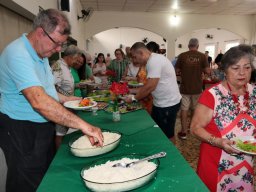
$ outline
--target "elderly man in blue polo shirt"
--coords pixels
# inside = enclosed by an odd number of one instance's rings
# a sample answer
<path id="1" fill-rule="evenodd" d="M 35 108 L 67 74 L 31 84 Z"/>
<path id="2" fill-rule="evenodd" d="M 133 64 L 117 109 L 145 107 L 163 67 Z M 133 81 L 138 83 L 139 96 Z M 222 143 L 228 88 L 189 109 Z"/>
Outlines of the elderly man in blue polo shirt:
<path id="1" fill-rule="evenodd" d="M 4 152 L 8 169 L 6 187 L 6 191 L 17 192 L 28 192 L 36 190 L 53 157 L 54 151 L 54 122 L 68 127 L 80 129 L 84 134 L 88 135 L 92 144 L 103 145 L 103 137 L 100 129 L 87 123 L 64 108 L 60 103 L 74 99 L 74 97 L 67 97 L 56 92 L 54 85 L 54 79 L 47 58 L 56 52 L 60 51 L 63 44 L 70 33 L 70 25 L 65 15 L 59 11 L 52 9 L 48 9 L 39 13 L 35 19 L 33 25 L 33 30 L 28 34 L 24 34 L 19 38 L 11 43 L 5 48 L 0 57 L 0 92 L 1 96 L 0 103 L 0 146 Z M 95 140 L 99 141 L 96 144 Z"/>

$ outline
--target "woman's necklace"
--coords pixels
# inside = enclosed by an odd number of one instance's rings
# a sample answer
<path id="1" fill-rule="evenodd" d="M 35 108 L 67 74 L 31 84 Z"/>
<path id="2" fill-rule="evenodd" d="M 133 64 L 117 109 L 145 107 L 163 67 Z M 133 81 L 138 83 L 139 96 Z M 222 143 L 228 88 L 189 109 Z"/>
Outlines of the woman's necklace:
<path id="1" fill-rule="evenodd" d="M 233 102 L 234 102 L 238 112 L 239 114 L 241 109 L 238 97 L 238 95 L 234 94 L 232 94 L 232 90 L 228 82 L 227 81 L 227 85 L 229 90 L 232 97 Z M 243 87 L 247 90 L 246 91 L 244 95 L 243 105 L 244 105 L 246 109 L 241 111 L 241 113 L 247 113 L 249 109 L 249 93 L 246 86 Z"/>

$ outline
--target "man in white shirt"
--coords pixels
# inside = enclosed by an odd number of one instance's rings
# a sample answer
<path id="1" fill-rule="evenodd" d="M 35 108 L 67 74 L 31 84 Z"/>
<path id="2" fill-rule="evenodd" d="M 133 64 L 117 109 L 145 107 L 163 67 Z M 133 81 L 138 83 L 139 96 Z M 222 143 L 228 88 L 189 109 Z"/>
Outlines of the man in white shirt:
<path id="1" fill-rule="evenodd" d="M 153 96 L 153 100 L 152 117 L 168 138 L 174 141 L 174 131 L 177 113 L 179 109 L 181 97 L 177 83 L 175 71 L 169 60 L 161 54 L 151 53 L 143 43 L 137 41 L 131 48 L 137 60 L 137 62 L 141 64 L 146 63 L 147 75 L 147 82 L 138 92 L 135 96 L 131 98 L 127 98 L 127 102 L 131 102 L 133 100 L 138 100 L 142 99 L 150 94 Z"/>

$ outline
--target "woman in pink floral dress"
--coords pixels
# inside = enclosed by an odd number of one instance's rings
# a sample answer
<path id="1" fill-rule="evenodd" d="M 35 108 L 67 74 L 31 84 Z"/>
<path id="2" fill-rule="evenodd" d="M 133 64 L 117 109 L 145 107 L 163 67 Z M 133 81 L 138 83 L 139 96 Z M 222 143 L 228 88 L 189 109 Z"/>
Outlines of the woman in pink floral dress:
<path id="1" fill-rule="evenodd" d="M 201 96 L 191 124 L 191 132 L 202 141 L 200 148 L 200 155 L 197 172 L 210 191 L 222 191 L 237 192 L 241 191 L 250 192 L 254 191 L 253 187 L 253 156 L 241 153 L 230 146 L 235 144 L 235 140 L 242 136 L 255 136 L 256 116 L 256 89 L 253 85 L 249 84 L 254 56 L 253 56 L 251 47 L 246 45 L 240 45 L 230 49 L 223 57 L 222 62 L 222 66 L 225 73 L 225 80 L 218 84 L 204 91 Z"/>

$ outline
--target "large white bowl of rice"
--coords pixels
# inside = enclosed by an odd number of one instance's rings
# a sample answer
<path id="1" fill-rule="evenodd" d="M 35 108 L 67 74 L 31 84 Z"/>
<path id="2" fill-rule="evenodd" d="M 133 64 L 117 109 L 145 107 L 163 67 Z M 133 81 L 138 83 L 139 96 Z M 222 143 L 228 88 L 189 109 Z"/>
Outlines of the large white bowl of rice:
<path id="1" fill-rule="evenodd" d="M 113 150 L 119 145 L 121 138 L 121 133 L 112 131 L 103 131 L 102 133 L 104 138 L 104 142 L 102 147 L 92 146 L 87 136 L 80 133 L 72 138 L 69 143 L 71 153 L 75 156 L 80 157 L 88 157 L 95 156 L 99 155 L 104 154 Z"/>
<path id="2" fill-rule="evenodd" d="M 157 172 L 157 169 L 159 165 L 159 160 L 157 159 L 142 162 L 134 165 L 128 168 L 118 167 L 111 167 L 115 164 L 121 162 L 129 163 L 146 157 L 147 156 L 134 154 L 132 155 L 121 155 L 112 157 L 108 157 L 97 160 L 89 165 L 85 167 L 81 171 L 81 176 L 87 188 L 92 191 L 103 192 L 112 192 L 129 191 L 143 186 L 151 181 L 155 176 Z"/>

